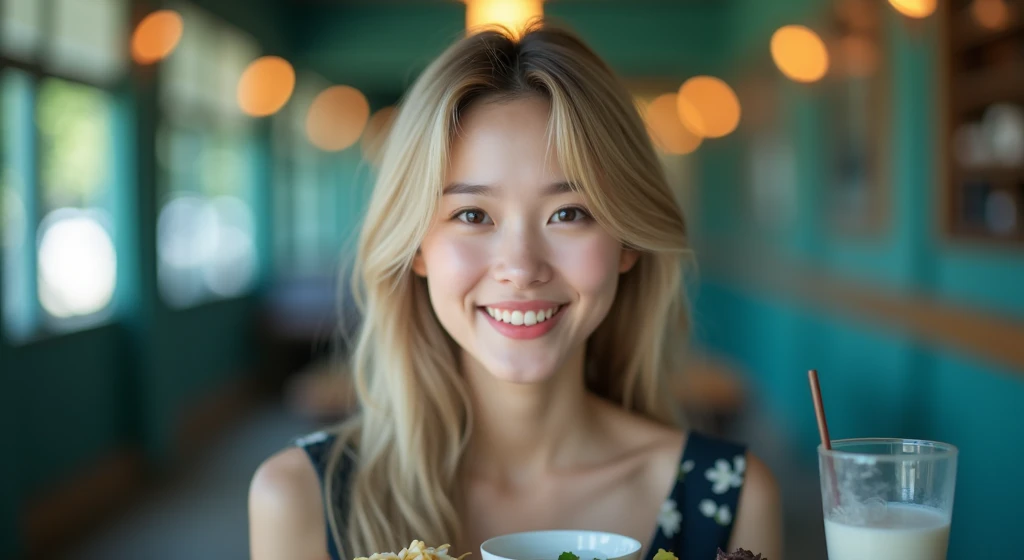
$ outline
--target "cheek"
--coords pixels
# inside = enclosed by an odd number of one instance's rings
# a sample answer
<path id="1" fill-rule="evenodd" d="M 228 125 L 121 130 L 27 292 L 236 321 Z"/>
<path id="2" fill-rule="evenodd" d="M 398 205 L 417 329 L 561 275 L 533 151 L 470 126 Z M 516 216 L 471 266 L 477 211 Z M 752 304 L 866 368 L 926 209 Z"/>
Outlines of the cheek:
<path id="1" fill-rule="evenodd" d="M 554 250 L 555 262 L 570 286 L 583 297 L 599 298 L 603 295 L 613 296 L 618 279 L 618 268 L 621 249 L 621 245 L 608 235 L 600 234 L 573 239 L 571 243 L 560 243 Z"/>
<path id="2" fill-rule="evenodd" d="M 432 299 L 437 298 L 451 299 L 463 297 L 478 281 L 481 275 L 486 272 L 488 251 L 484 245 L 470 238 L 460 237 L 450 237 L 439 234 L 427 238 L 421 246 L 422 255 L 427 271 L 427 278 Z"/>

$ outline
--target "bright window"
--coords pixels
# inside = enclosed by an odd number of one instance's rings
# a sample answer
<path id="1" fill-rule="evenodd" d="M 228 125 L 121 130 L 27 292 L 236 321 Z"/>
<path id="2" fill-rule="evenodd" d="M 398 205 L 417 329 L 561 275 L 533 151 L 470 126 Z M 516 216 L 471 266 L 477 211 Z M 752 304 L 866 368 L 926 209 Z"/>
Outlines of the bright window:
<path id="1" fill-rule="evenodd" d="M 42 219 L 38 228 L 38 296 L 44 311 L 53 318 L 64 319 L 95 314 L 106 309 L 112 300 L 116 283 L 116 253 L 113 242 L 113 226 L 110 213 L 113 154 L 113 101 L 104 90 L 47 77 L 40 83 L 36 111 L 39 134 L 39 163 Z"/>

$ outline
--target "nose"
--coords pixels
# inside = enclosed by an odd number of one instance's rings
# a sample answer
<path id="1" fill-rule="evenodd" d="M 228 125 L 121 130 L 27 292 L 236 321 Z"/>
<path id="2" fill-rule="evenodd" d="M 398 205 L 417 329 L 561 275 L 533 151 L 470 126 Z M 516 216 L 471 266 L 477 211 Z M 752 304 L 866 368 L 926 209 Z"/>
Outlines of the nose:
<path id="1" fill-rule="evenodd" d="M 493 274 L 494 279 L 502 283 L 510 284 L 517 289 L 525 289 L 541 285 L 550 281 L 553 273 L 540 233 L 525 227 L 510 225 L 499 232 L 494 253 Z"/>

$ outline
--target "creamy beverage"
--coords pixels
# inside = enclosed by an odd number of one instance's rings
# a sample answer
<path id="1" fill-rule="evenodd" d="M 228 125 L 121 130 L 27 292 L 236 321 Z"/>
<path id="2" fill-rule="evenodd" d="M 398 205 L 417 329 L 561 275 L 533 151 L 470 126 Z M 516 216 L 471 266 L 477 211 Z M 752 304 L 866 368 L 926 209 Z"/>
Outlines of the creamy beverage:
<path id="1" fill-rule="evenodd" d="M 825 527 L 828 555 L 829 560 L 946 560 L 950 523 L 949 516 L 936 509 L 917 505 L 890 503 L 882 511 L 876 512 L 869 521 L 855 524 L 844 523 L 841 518 L 825 519 Z"/>

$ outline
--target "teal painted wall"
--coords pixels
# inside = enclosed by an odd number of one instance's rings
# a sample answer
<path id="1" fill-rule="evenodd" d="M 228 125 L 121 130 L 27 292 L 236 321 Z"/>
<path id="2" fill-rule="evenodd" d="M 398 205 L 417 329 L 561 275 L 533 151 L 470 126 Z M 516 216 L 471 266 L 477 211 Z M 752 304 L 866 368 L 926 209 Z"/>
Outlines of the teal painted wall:
<path id="1" fill-rule="evenodd" d="M 1024 482 L 999 473 L 1024 462 L 1024 424 L 1015 410 L 1024 402 L 1024 372 L 1008 370 L 985 359 L 925 343 L 889 325 L 818 308 L 806 302 L 757 290 L 713 270 L 704 270 L 695 305 L 696 336 L 702 343 L 740 362 L 766 408 L 778 419 L 808 465 L 816 464 L 817 431 L 807 385 L 806 370 L 819 369 L 833 437 L 893 436 L 931 438 L 954 443 L 961 451 L 950 560 L 999 555 L 1006 535 L 1020 527 L 1014 516 L 994 517 L 989 512 L 1013 510 L 1024 500 Z M 698 154 L 700 174 L 698 254 L 740 257 L 736 243 L 748 250 L 758 242 L 769 250 L 840 277 L 890 291 L 919 295 L 1024 320 L 1024 254 L 1003 249 L 988 249 L 947 241 L 938 230 L 939 180 L 938 34 L 936 18 L 911 28 L 888 8 L 886 22 L 892 114 L 889 138 L 893 156 L 888 176 L 888 218 L 879 235 L 851 238 L 833 232 L 823 220 L 823 187 L 828 181 L 822 161 L 828 133 L 820 119 L 824 108 L 817 87 L 780 83 L 782 130 L 794 146 L 798 197 L 793 220 L 777 232 L 763 232 L 746 220 L 742 205 L 746 178 L 735 163 L 747 157 L 742 138 L 731 138 L 704 146 Z M 725 74 L 741 72 L 745 62 L 764 56 L 772 31 L 785 23 L 813 25 L 824 0 L 763 2 L 752 0 L 736 4 L 729 63 L 720 70 Z"/>
<path id="2" fill-rule="evenodd" d="M 120 352 L 116 327 L 107 326 L 62 337 L 48 338 L 10 351 L 7 362 L 13 374 L 8 386 L 17 397 L 14 407 L 17 421 L 15 436 L 19 486 L 24 497 L 30 498 L 52 481 L 61 480 L 105 451 L 115 448 L 120 439 L 121 373 L 118 357 Z"/>
<path id="3" fill-rule="evenodd" d="M 18 506 L 21 496 L 17 480 L 17 462 L 7 459 L 16 453 L 17 443 L 13 438 L 6 438 L 0 446 L 0 455 L 6 459 L 0 462 L 0 557 L 9 558 L 17 557 L 20 552 L 18 544 L 19 518 Z M 18 421 L 15 407 L 16 396 L 11 390 L 0 391 L 0 434 L 10 435 L 17 432 Z M 0 339 L 0 384 L 6 387 L 13 383 L 14 371 L 7 365 L 9 348 L 4 340 Z"/>
<path id="4" fill-rule="evenodd" d="M 972 248 L 961 246 L 946 246 L 936 255 L 935 270 L 935 291 L 951 299 L 968 303 L 993 312 L 1010 314 L 1017 317 L 1024 317 L 1024 256 L 1001 249 L 985 248 Z"/>

